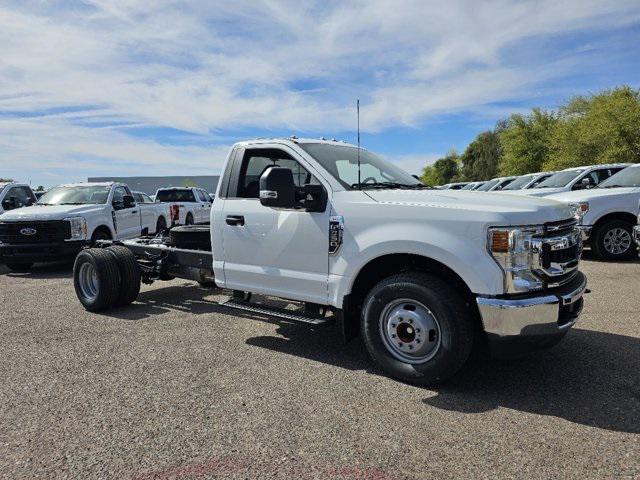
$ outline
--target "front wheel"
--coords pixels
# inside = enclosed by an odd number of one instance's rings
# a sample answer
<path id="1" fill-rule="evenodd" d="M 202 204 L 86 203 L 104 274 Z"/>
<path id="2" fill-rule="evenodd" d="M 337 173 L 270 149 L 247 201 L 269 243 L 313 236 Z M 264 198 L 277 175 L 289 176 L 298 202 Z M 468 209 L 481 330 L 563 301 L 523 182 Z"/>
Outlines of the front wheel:
<path id="1" fill-rule="evenodd" d="M 593 252 L 597 258 L 607 260 L 623 260 L 630 259 L 635 257 L 635 247 L 632 235 L 633 226 L 629 223 L 622 220 L 609 220 L 600 225 L 593 234 L 591 244 Z"/>
<path id="2" fill-rule="evenodd" d="M 193 225 L 194 223 L 194 219 L 191 213 L 190 213 L 186 215 L 185 224 L 188 225 Z"/>
<path id="3" fill-rule="evenodd" d="M 427 385 L 439 383 L 454 375 L 463 365 L 471 353 L 474 333 L 472 316 L 464 301 L 452 287 L 434 275 L 423 273 L 403 273 L 387 278 L 376 285 L 365 299 L 361 320 L 361 329 L 366 347 L 373 361 L 392 377 L 414 384 Z"/>
<path id="4" fill-rule="evenodd" d="M 163 218 L 165 217 L 159 217 L 157 221 L 156 229 L 155 234 L 160 234 L 164 233 L 167 228 L 167 224 L 165 219 Z"/>

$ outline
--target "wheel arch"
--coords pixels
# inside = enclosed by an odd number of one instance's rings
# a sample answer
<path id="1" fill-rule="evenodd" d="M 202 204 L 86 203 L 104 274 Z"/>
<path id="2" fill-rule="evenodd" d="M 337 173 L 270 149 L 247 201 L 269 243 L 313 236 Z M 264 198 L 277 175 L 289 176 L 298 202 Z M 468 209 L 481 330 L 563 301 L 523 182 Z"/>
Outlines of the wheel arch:
<path id="1" fill-rule="evenodd" d="M 631 224 L 631 225 L 635 225 L 637 221 L 637 216 L 629 212 L 611 212 L 606 214 L 601 217 L 594 223 L 593 228 L 594 233 L 598 230 L 601 225 L 608 221 L 613 220 L 619 220 L 624 221 Z"/>
<path id="2" fill-rule="evenodd" d="M 363 302 L 368 292 L 381 280 L 395 274 L 405 272 L 418 272 L 431 273 L 453 285 L 466 303 L 478 325 L 481 326 L 480 314 L 473 293 L 461 276 L 448 266 L 441 262 L 430 257 L 411 253 L 394 253 L 379 256 L 370 260 L 362 266 L 356 275 L 349 291 L 343 298 L 343 313 L 344 333 L 347 340 L 358 335 L 359 319 Z"/>
<path id="3" fill-rule="evenodd" d="M 93 238 L 96 233 L 100 232 L 104 232 L 108 234 L 110 238 L 110 239 L 114 239 L 114 233 L 110 227 L 104 224 L 101 224 L 94 228 L 93 232 L 91 234 L 91 238 Z"/>

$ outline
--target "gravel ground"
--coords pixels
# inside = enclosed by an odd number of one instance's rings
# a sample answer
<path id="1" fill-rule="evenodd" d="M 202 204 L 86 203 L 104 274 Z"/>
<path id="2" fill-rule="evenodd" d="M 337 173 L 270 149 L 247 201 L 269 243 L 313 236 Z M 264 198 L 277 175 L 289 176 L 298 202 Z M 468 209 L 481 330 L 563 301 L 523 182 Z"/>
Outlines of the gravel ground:
<path id="1" fill-rule="evenodd" d="M 141 479 L 226 478 L 364 479 L 437 478 L 640 478 L 640 262 L 612 264 L 586 260 L 583 265 L 592 290 L 579 323 L 560 345 L 549 351 L 519 360 L 487 362 L 467 370 L 443 388 L 423 389 L 392 381 L 370 366 L 360 341 L 343 346 L 334 327 L 309 328 L 228 311 L 216 305 L 212 293 L 183 280 L 144 286 L 138 303 L 102 316 L 84 311 L 75 297 L 68 265 L 41 267 L 28 274 L 13 274 L 0 266 L 0 476 L 7 478 L 130 478 Z"/>

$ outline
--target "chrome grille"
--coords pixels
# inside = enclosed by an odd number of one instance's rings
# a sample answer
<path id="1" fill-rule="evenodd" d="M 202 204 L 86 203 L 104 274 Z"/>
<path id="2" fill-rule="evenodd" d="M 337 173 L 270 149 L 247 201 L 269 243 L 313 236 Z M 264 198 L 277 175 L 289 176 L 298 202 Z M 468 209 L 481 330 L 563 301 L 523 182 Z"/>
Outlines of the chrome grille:
<path id="1" fill-rule="evenodd" d="M 563 285 L 571 281 L 578 273 L 579 260 L 582 252 L 582 238 L 575 219 L 570 219 L 565 221 L 551 222 L 544 225 L 544 234 L 533 239 L 532 243 L 533 259 L 533 271 L 544 283 L 547 288 L 552 288 Z"/>

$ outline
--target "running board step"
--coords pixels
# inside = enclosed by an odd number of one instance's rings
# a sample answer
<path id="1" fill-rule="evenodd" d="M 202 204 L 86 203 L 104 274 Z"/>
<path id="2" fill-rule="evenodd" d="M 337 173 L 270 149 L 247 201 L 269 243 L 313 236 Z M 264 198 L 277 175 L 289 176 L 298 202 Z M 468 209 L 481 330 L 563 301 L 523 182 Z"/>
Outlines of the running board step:
<path id="1" fill-rule="evenodd" d="M 219 305 L 226 307 L 250 312 L 289 320 L 291 321 L 315 325 L 321 325 L 333 323 L 333 319 L 324 317 L 308 316 L 280 308 L 263 305 L 253 304 L 249 302 L 240 301 L 229 298 L 225 300 L 220 301 Z"/>

